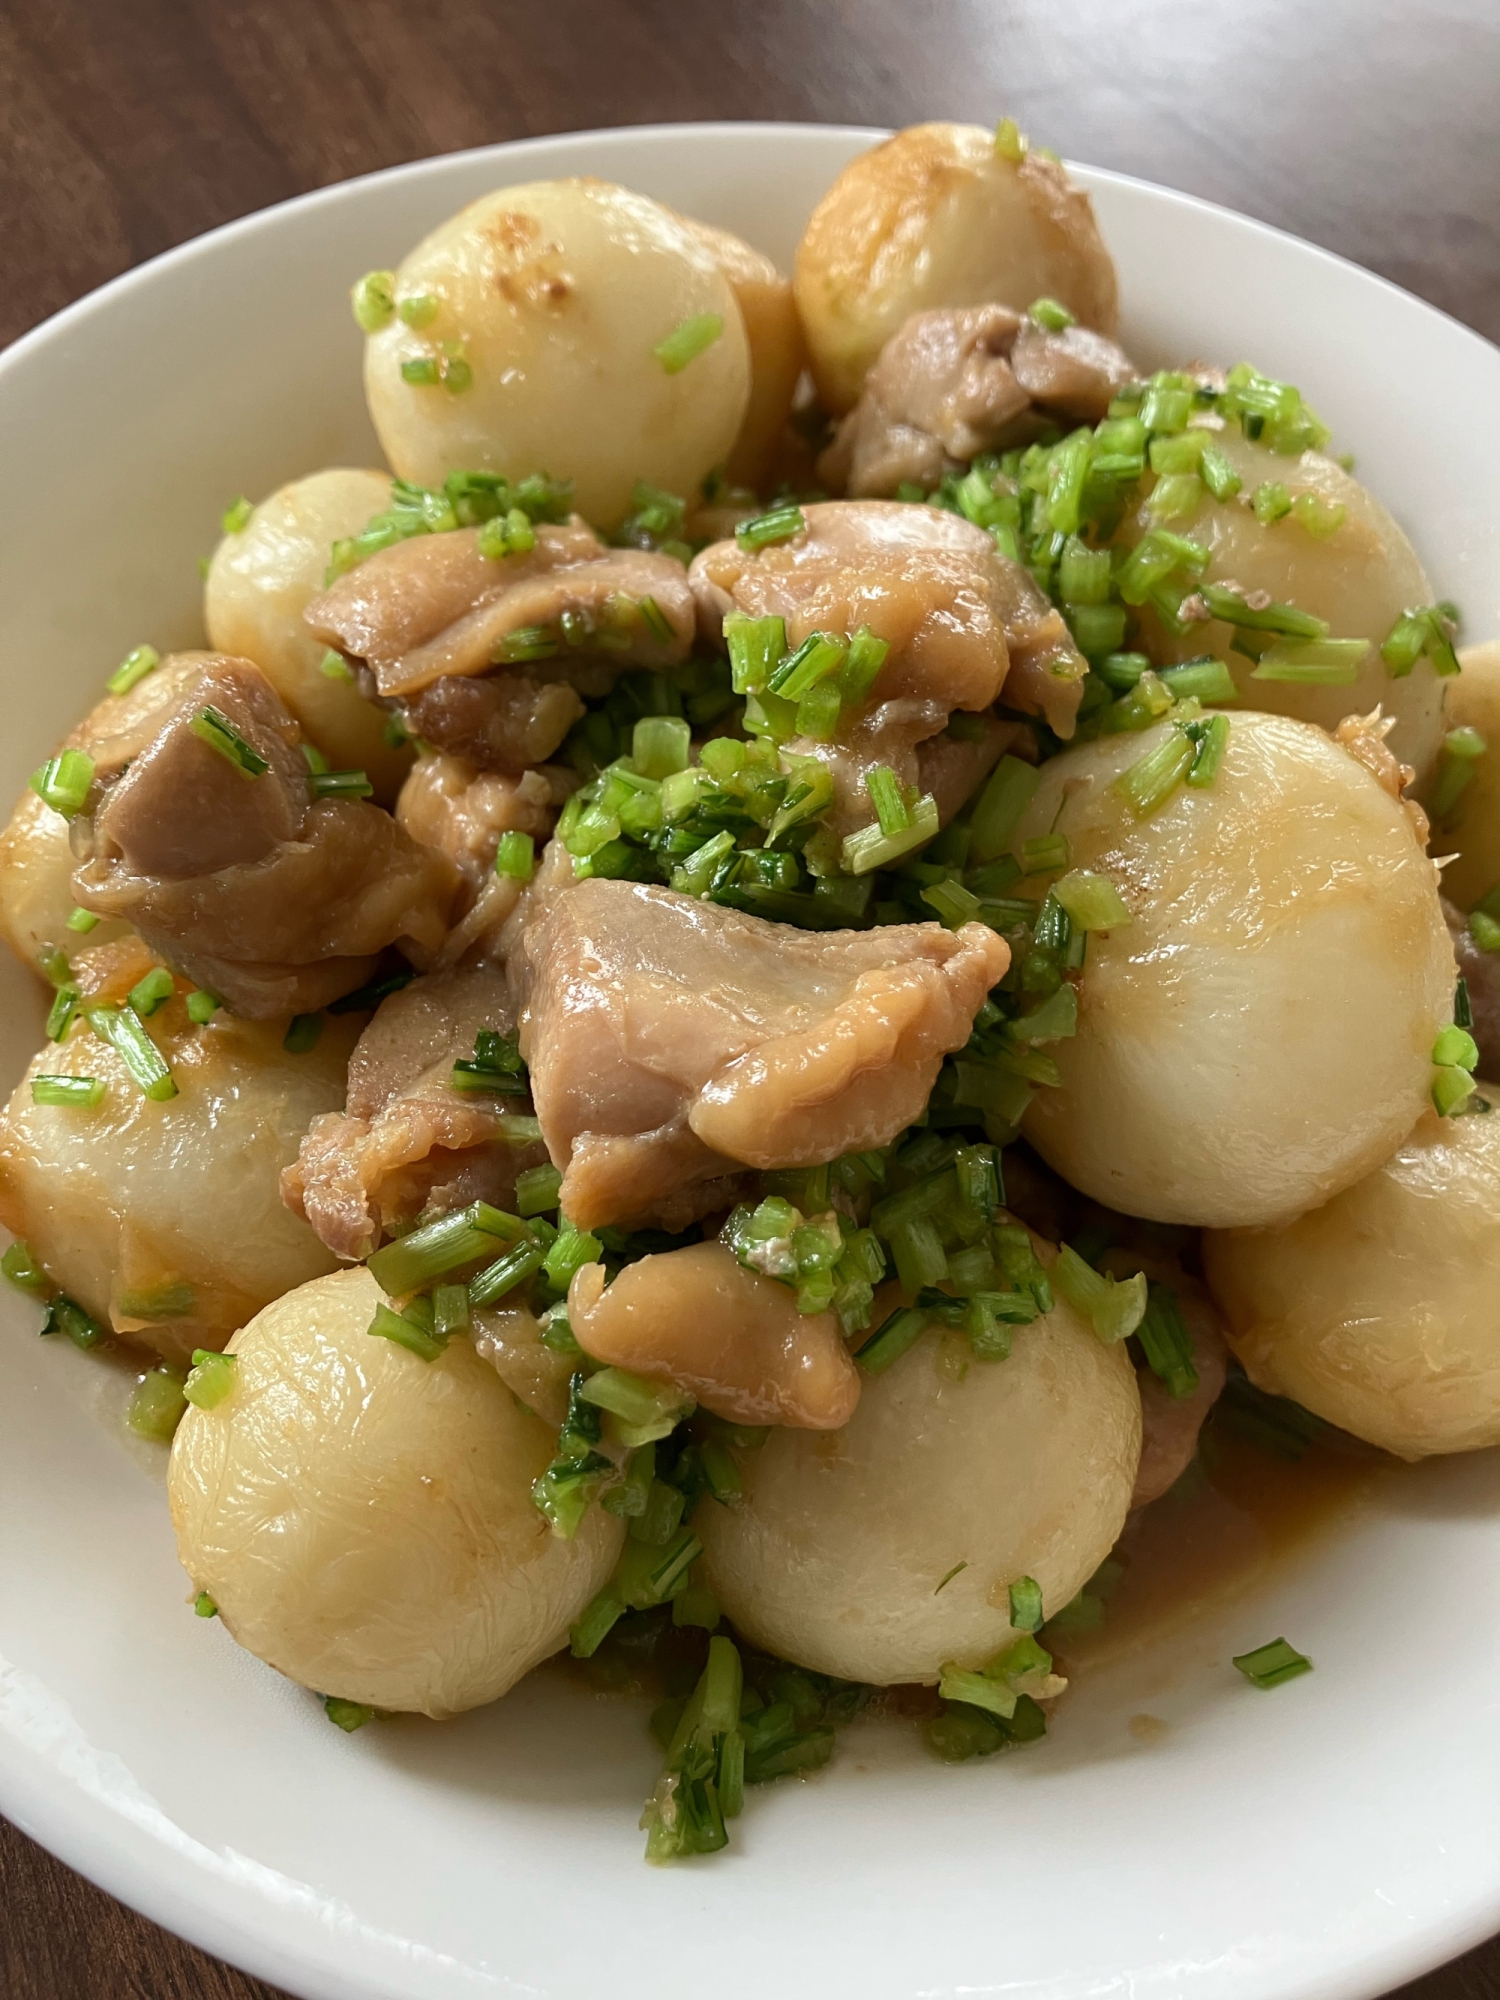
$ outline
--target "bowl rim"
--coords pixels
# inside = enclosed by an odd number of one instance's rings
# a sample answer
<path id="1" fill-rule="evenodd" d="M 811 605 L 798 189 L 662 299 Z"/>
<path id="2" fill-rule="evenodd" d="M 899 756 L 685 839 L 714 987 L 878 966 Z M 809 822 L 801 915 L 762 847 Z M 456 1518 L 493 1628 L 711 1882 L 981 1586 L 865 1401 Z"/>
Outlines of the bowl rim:
<path id="1" fill-rule="evenodd" d="M 255 1913 L 233 1868 L 173 1870 L 169 1860 L 209 1855 L 153 1806 L 149 1812 L 105 1768 L 113 1759 L 79 1741 L 92 1764 L 83 1783 L 76 1768 L 62 1779 L 51 1761 L 36 1754 L 38 1732 L 0 1733 L 0 1809 L 19 1830 L 108 1894 L 187 1941 L 257 1977 L 317 2000 L 369 2000 L 375 1989 L 366 1972 L 306 1956 L 254 1922 Z M 768 141 L 810 134 L 880 143 L 893 128 L 812 120 L 718 119 L 582 127 L 428 155 L 331 182 L 232 218 L 133 265 L 50 314 L 0 350 L 0 379 L 172 270 L 279 226 L 285 219 L 337 205 L 355 191 L 434 178 L 462 163 L 535 163 L 543 172 L 552 149 L 594 141 L 695 139 L 756 133 Z M 1298 2000 L 1362 2000 L 1438 1967 L 1500 1931 L 1499 1881 L 1488 1898 L 1464 1910 L 1444 1909 L 1404 1940 L 1383 1945 L 1377 1959 L 1353 1962 L 1298 1989 Z M 1495 364 L 1500 346 L 1450 313 L 1337 252 L 1224 205 L 1138 176 L 1069 160 L 1064 163 L 1084 188 L 1119 187 L 1295 250 L 1302 257 L 1345 271 L 1461 334 Z M 16 1688 L 24 1706 L 30 1678 L 0 1655 L 0 1706 Z M 50 1734 L 56 1719 L 36 1717 Z M 501 1974 L 495 1990 L 512 1986 Z"/>

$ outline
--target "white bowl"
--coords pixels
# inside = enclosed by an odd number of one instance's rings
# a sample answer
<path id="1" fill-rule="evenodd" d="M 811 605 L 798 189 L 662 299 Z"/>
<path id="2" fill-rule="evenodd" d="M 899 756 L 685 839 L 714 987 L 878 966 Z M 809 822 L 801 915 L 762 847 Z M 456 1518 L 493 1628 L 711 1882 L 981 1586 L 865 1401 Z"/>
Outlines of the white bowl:
<path id="1" fill-rule="evenodd" d="M 34 1339 L 35 1313 L 11 1296 L 0 1310 L 0 1808 L 69 1863 L 161 1923 L 308 2000 L 437 2000 L 488 1993 L 562 2000 L 796 2000 L 1189 1993 L 1196 2000 L 1374 1995 L 1500 1928 L 1500 1458 L 1489 1453 L 1407 1472 L 1229 1607 L 1077 1688 L 1045 1743 L 1011 1758 L 949 1770 L 930 1764 L 904 1731 L 862 1728 L 824 1780 L 756 1793 L 727 1857 L 663 1872 L 643 1867 L 635 1819 L 657 1763 L 636 1706 L 598 1703 L 544 1675 L 491 1709 L 442 1726 L 403 1721 L 343 1737 L 313 1703 L 190 1613 L 160 1490 L 113 1424 L 118 1378 L 59 1344 Z M 197 638 L 198 570 L 226 502 L 316 467 L 373 457 L 346 288 L 470 198 L 504 182 L 585 171 L 621 181 L 747 236 L 786 264 L 808 210 L 842 163 L 876 135 L 849 129 L 728 125 L 581 134 L 444 158 L 330 189 L 218 231 L 113 283 L 20 341 L 0 362 L 3 731 L 0 788 L 9 799 L 131 644 Z M 1461 601 L 1472 637 L 1500 636 L 1500 353 L 1428 307 L 1322 252 L 1203 203 L 1108 174 L 1080 171 L 1121 270 L 1126 340 L 1141 358 L 1245 357 L 1298 383 L 1414 537 L 1440 593 Z M 1271 1696 L 1240 1680 L 1227 1657 L 1284 1630 L 1316 1657 L 1318 1671 Z M 23 971 L 5 964 L 0 1034 L 10 1076 L 40 1041 L 41 999 Z M 1126 1722 L 1147 1707 L 1172 1727 L 1146 1748 Z"/>

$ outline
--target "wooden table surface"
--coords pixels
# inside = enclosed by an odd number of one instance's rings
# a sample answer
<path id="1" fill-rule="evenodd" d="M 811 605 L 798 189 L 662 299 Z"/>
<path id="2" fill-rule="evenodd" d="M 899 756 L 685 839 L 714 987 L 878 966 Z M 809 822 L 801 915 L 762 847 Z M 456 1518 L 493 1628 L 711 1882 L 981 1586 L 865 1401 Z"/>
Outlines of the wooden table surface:
<path id="1" fill-rule="evenodd" d="M 1239 0 L 1212 8 L 1171 0 L 1133 6 L 1076 0 L 445 0 L 5 0 L 0 6 L 0 235 L 8 277 L 0 292 L 0 343 L 116 273 L 214 225 L 319 185 L 428 154 L 554 130 L 704 117 L 902 123 L 937 115 L 991 122 L 1011 113 L 1034 138 L 1070 156 L 1164 182 L 1269 220 L 1383 273 L 1497 340 L 1500 333 L 1500 0 Z M 5 2000 L 275 2000 L 269 1988 L 194 1951 L 104 1896 L 0 1821 L 0 1995 Z M 1500 2000 L 1500 1939 L 1403 1990 L 1408 2000 Z"/>

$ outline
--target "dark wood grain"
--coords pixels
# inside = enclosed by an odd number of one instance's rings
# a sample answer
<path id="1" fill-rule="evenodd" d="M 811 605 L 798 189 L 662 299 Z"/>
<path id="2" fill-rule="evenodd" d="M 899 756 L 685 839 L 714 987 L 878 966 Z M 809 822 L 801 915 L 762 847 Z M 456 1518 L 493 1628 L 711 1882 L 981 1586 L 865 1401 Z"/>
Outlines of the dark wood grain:
<path id="1" fill-rule="evenodd" d="M 1126 6 L 1115 0 L 488 0 L 11 0 L 0 7 L 0 343 L 127 267 L 209 227 L 316 186 L 435 152 L 561 129 L 711 117 L 900 123 L 937 115 L 990 120 L 1009 111 L 1038 139 L 1071 156 L 1165 182 L 1269 220 L 1384 273 L 1490 336 L 1500 338 L 1500 21 L 1494 0 L 1317 0 Z M 0 1996 L 24 2000 L 277 2000 L 269 1988 L 205 1957 L 113 1902 L 0 1821 Z M 1500 2000 L 1500 1939 L 1404 1990 L 1404 2000 Z"/>

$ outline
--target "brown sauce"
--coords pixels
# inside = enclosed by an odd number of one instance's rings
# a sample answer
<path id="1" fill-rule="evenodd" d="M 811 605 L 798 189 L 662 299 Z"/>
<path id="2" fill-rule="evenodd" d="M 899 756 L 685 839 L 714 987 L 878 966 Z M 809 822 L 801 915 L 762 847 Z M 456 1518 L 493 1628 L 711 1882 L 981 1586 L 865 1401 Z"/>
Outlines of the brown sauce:
<path id="1" fill-rule="evenodd" d="M 1198 1457 L 1172 1490 L 1131 1518 L 1097 1586 L 1104 1612 L 1094 1629 L 1055 1630 L 1052 1636 L 1071 1673 L 1079 1679 L 1168 1639 L 1196 1620 L 1241 1597 L 1271 1570 L 1360 1513 L 1378 1485 L 1403 1472 L 1399 1463 L 1336 1432 L 1310 1444 L 1299 1457 L 1282 1456 L 1236 1433 L 1217 1411 L 1206 1427 Z"/>

